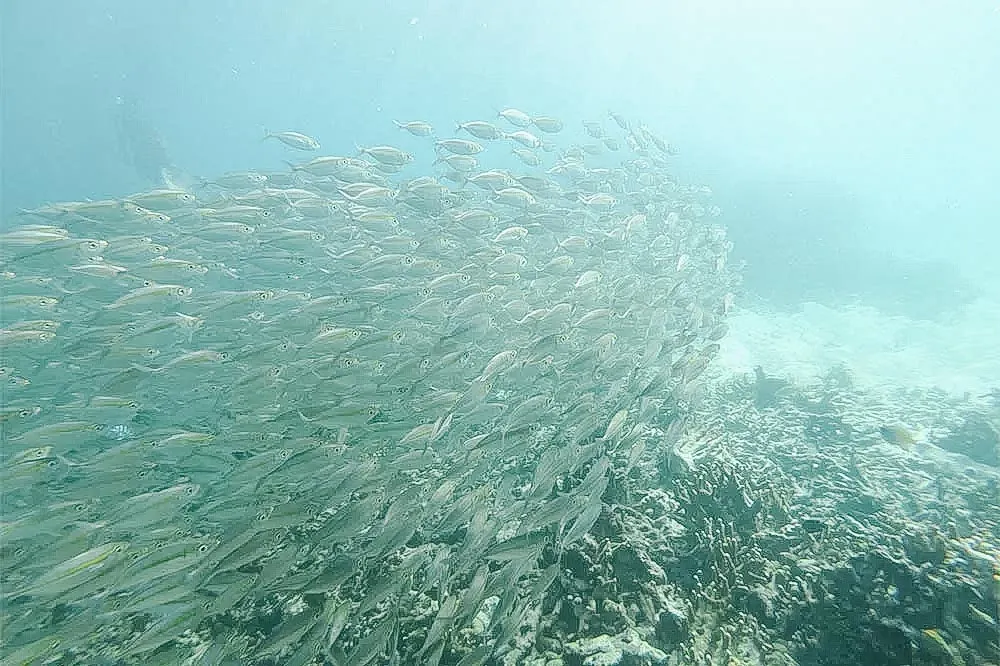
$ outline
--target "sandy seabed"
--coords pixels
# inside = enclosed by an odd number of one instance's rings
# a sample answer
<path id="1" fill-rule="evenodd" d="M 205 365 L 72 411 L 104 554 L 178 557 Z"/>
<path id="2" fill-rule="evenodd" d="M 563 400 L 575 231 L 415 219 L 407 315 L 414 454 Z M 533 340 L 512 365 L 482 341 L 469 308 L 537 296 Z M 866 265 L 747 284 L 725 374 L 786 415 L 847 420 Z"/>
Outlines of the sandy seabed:
<path id="1" fill-rule="evenodd" d="M 768 374 L 807 384 L 839 365 L 846 367 L 859 387 L 876 392 L 901 388 L 937 388 L 956 396 L 967 394 L 978 396 L 1000 386 L 1000 299 L 991 295 L 977 300 L 936 322 L 886 314 L 870 306 L 856 305 L 834 307 L 815 303 L 803 303 L 796 312 L 769 312 L 758 307 L 736 310 L 729 318 L 730 334 L 722 341 L 717 367 L 721 372 L 747 373 L 760 364 Z"/>

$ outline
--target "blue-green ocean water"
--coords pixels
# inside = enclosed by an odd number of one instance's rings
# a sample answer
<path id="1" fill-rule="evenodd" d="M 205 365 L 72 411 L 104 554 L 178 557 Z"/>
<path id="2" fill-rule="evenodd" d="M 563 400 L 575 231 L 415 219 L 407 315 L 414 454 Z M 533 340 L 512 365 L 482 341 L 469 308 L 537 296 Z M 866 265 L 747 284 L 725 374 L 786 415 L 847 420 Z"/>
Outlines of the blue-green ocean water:
<path id="1" fill-rule="evenodd" d="M 864 281 L 892 279 L 876 270 L 878 263 L 909 257 L 988 266 L 995 242 L 998 92 L 997 6 L 989 0 L 976 0 L 957 8 L 948 2 L 906 3 L 821 2 L 804 6 L 791 2 L 630 2 L 625 4 L 390 2 L 353 6 L 332 2 L 184 2 L 166 7 L 124 2 L 72 3 L 10 1 L 3 7 L 4 79 L 4 213 L 54 200 L 110 196 L 145 184 L 121 157 L 115 132 L 115 99 L 136 99 L 148 124 L 163 138 L 170 160 L 199 177 L 251 165 L 280 166 L 281 148 L 256 142 L 261 127 L 300 127 L 344 151 L 378 138 L 386 121 L 400 115 L 449 124 L 492 108 L 518 104 L 588 118 L 612 108 L 639 114 L 682 148 L 680 159 L 694 179 L 710 183 L 727 205 L 738 202 L 742 214 L 729 221 L 751 261 L 751 272 L 768 291 L 789 292 L 779 270 L 786 268 L 802 282 L 865 290 Z M 856 276 L 836 259 L 860 246 L 875 253 Z M 894 273 L 919 274 L 921 270 L 904 265 Z"/>
<path id="2" fill-rule="evenodd" d="M 1000 203 L 1000 6 L 991 0 L 967 3 L 744 2 L 504 3 L 440 2 L 9 2 L 0 7 L 0 257 L 2 572 L 0 656 L 8 663 L 441 663 L 560 663 L 594 616 L 620 615 L 650 649 L 637 663 L 665 663 L 667 597 L 580 587 L 629 568 L 616 558 L 639 500 L 687 488 L 700 460 L 729 460 L 742 443 L 707 446 L 706 395 L 758 368 L 803 385 L 845 366 L 860 389 L 881 395 L 917 388 L 982 402 L 1000 382 L 1000 353 L 992 342 L 1000 313 L 996 252 Z M 872 432 L 891 424 L 917 461 L 945 417 L 898 408 L 894 417 L 857 416 Z M 995 521 L 983 513 L 975 522 L 979 572 L 1000 566 Z M 691 599 L 726 599 L 732 585 L 698 571 L 676 575 Z M 978 578 L 981 642 L 987 646 L 997 588 Z M 686 529 L 697 547 L 720 548 L 730 523 Z M 948 656 L 959 632 L 945 633 L 944 644 L 912 642 Z M 529 637 L 559 635 L 565 653 Z M 680 538 L 666 519 L 657 538 Z"/>

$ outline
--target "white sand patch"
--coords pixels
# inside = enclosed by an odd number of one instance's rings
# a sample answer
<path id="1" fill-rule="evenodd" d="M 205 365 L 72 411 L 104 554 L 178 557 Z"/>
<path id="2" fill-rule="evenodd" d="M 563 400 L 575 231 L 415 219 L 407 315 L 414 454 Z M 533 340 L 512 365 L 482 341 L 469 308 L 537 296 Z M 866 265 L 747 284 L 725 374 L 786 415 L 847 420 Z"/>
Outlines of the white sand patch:
<path id="1" fill-rule="evenodd" d="M 830 307 L 814 303 L 806 303 L 796 313 L 772 313 L 739 309 L 729 318 L 730 332 L 722 342 L 718 363 L 719 369 L 736 373 L 751 372 L 754 365 L 761 365 L 767 373 L 803 382 L 812 381 L 838 364 L 846 365 L 858 384 L 874 390 L 907 387 L 939 388 L 953 394 L 981 394 L 1000 386 L 1000 299 L 984 298 L 972 303 L 947 319 L 940 321 L 924 321 L 888 315 L 868 306 Z"/>

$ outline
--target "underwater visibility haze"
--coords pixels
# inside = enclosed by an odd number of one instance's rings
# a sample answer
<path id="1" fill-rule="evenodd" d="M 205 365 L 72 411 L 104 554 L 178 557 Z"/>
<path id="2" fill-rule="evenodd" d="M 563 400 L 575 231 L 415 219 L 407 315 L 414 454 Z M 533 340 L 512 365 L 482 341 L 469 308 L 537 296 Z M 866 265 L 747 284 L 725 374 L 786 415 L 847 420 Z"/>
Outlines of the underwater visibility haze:
<path id="1" fill-rule="evenodd" d="M 0 10 L 0 664 L 575 666 L 1000 664 L 1000 276 L 995 264 L 1000 225 L 1000 3 L 890 2 L 426 2 L 6 0 Z"/>

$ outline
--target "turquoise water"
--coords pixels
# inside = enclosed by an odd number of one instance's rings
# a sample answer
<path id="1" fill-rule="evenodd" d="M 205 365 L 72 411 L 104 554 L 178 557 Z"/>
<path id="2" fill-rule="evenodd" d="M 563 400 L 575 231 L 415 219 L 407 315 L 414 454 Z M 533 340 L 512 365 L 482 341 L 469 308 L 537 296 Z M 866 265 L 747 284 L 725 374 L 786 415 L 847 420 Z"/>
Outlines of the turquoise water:
<path id="1" fill-rule="evenodd" d="M 988 439 L 1000 360 L 991 342 L 1000 309 L 992 277 L 998 201 L 1000 13 L 991 3 L 868 6 L 852 2 L 797 8 L 791 3 L 631 3 L 597 6 L 449 3 L 176 3 L 170 7 L 14 1 L 4 4 L 0 336 L 2 347 L 2 655 L 4 664 L 462 664 L 695 663 L 778 654 L 765 613 L 745 600 L 771 564 L 813 558 L 774 545 L 822 511 L 800 492 L 812 473 L 775 453 L 776 477 L 756 462 L 812 404 L 808 387 L 768 402 L 735 389 L 759 366 L 786 384 L 806 387 L 838 367 L 879 401 L 905 390 L 942 391 L 954 405 L 861 414 L 863 399 L 851 394 L 853 439 L 826 443 L 865 480 L 907 476 L 869 468 L 873 432 L 897 432 L 889 464 L 923 471 L 949 423 L 973 410 Z M 965 584 L 958 621 L 901 604 L 911 651 L 939 657 L 995 644 L 996 478 L 978 452 L 974 488 L 949 536 L 953 557 L 934 562 Z M 803 638 L 780 649 L 789 660 L 818 664 Z M 856 514 L 874 540 L 892 511 Z M 758 418 L 724 416 L 744 403 Z M 846 554 L 814 556 L 845 567 Z"/>

